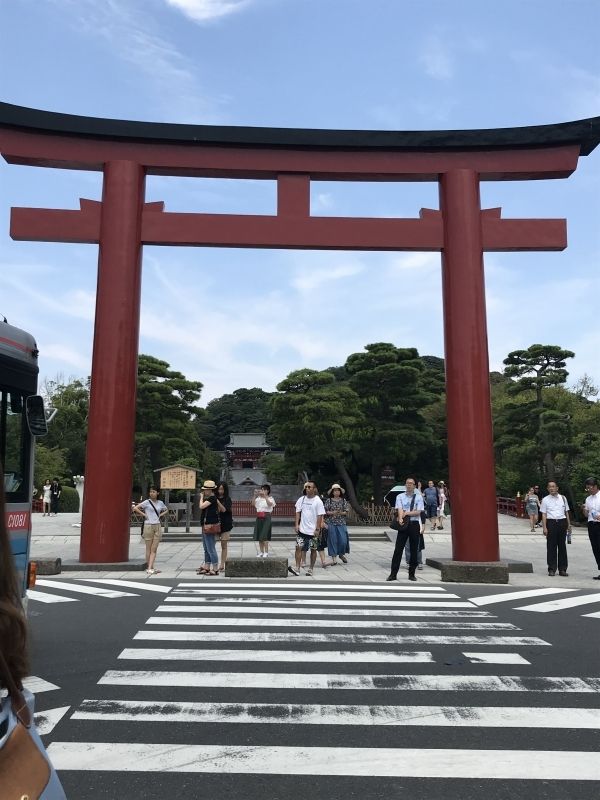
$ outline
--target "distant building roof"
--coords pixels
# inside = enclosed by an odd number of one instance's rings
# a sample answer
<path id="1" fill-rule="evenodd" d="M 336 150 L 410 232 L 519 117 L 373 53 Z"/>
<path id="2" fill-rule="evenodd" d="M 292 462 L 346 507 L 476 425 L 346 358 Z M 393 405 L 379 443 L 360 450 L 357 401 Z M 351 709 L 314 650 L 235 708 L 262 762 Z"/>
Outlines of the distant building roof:
<path id="1" fill-rule="evenodd" d="M 227 449 L 234 448 L 268 448 L 269 446 L 266 440 L 266 433 L 232 433 L 230 436 L 230 441 L 226 446 Z"/>

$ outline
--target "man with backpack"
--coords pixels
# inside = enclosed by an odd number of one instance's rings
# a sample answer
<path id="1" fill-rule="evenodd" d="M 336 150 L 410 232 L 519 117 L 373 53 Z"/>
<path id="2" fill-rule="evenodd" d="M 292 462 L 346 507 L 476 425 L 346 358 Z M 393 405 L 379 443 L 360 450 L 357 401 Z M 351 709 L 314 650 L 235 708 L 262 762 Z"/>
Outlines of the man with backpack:
<path id="1" fill-rule="evenodd" d="M 152 485 L 149 490 L 149 497 L 145 500 L 137 505 L 133 505 L 132 510 L 137 514 L 143 515 L 145 517 L 143 525 L 142 534 L 146 547 L 147 575 L 150 576 L 159 573 L 160 570 L 154 570 L 154 564 L 156 557 L 158 546 L 161 540 L 162 536 L 160 521 L 168 512 L 168 508 L 162 501 L 158 499 L 158 489 Z"/>

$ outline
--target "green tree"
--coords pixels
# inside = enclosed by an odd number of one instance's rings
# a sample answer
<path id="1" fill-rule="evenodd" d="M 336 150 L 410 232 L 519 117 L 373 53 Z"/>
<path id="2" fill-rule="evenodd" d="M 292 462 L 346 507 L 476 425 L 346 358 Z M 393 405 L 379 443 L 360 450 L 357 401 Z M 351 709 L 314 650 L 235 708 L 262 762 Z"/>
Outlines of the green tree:
<path id="1" fill-rule="evenodd" d="M 172 463 L 182 463 L 199 468 L 201 446 L 193 419 L 197 410 L 195 405 L 199 400 L 202 387 L 200 382 L 187 380 L 184 375 L 171 369 L 168 363 L 148 355 L 139 355 L 138 365 L 134 478 L 143 494 L 153 479 L 154 470 Z"/>
<path id="2" fill-rule="evenodd" d="M 310 465 L 317 468 L 321 465 L 333 467 L 345 486 L 349 502 L 361 516 L 365 516 L 364 510 L 358 503 L 354 483 L 348 471 L 346 461 L 352 448 L 353 438 L 365 422 L 357 395 L 349 385 L 336 382 L 332 372 L 303 369 L 292 372 L 277 387 L 277 392 L 272 399 L 273 424 L 271 430 L 285 448 L 286 456 L 292 464 L 302 464 L 305 469 Z"/>
<path id="3" fill-rule="evenodd" d="M 216 450 L 223 450 L 229 441 L 230 433 L 266 432 L 270 427 L 272 420 L 270 402 L 271 394 L 255 387 L 250 389 L 244 388 L 236 389 L 233 393 L 224 395 L 209 402 L 204 413 L 199 420 L 200 432 L 210 447 Z"/>
<path id="4" fill-rule="evenodd" d="M 89 381 L 73 378 L 67 381 L 60 375 L 53 380 L 47 380 L 42 389 L 46 405 L 54 407 L 57 411 L 48 428 L 48 433 L 44 440 L 44 446 L 51 450 L 57 448 L 64 452 L 65 466 L 63 476 L 84 473 L 89 406 Z"/>
<path id="5" fill-rule="evenodd" d="M 514 381 L 506 387 L 508 396 L 514 398 L 516 402 L 504 404 L 504 419 L 500 421 L 499 443 L 510 446 L 511 441 L 522 446 L 524 442 L 533 444 L 540 475 L 544 474 L 548 480 L 556 478 L 556 459 L 559 454 L 568 454 L 573 451 L 574 446 L 570 415 L 551 407 L 549 400 L 549 390 L 565 385 L 568 375 L 566 359 L 574 357 L 574 353 L 554 345 L 533 344 L 526 350 L 519 350 L 509 353 L 505 361 L 505 375 Z"/>
<path id="6" fill-rule="evenodd" d="M 40 497 L 42 487 L 46 479 L 52 480 L 56 476 L 61 482 L 66 479 L 69 474 L 66 461 L 65 451 L 57 447 L 48 447 L 46 443 L 36 440 L 35 449 L 34 474 L 34 485 L 37 490 L 37 496 Z"/>
<path id="7" fill-rule="evenodd" d="M 349 384 L 358 397 L 365 422 L 360 442 L 360 455 L 370 466 L 375 502 L 381 504 L 383 495 L 381 477 L 382 467 L 388 463 L 399 464 L 406 470 L 414 468 L 419 452 L 433 444 L 429 427 L 420 412 L 427 405 L 435 400 L 435 393 L 428 391 L 423 382 L 424 364 L 415 348 L 399 348 L 389 343 L 377 343 L 367 345 L 364 352 L 349 355 L 345 365 L 349 378 Z"/>

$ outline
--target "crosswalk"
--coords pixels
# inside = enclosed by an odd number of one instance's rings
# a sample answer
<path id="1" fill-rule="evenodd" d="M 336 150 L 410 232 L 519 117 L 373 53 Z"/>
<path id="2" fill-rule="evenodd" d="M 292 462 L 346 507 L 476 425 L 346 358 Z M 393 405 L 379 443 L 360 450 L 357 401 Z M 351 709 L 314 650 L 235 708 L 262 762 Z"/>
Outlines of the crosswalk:
<path id="1" fill-rule="evenodd" d="M 277 796 L 268 780 L 283 776 L 355 776 L 373 781 L 384 777 L 483 780 L 562 780 L 574 774 L 581 781 L 600 781 L 600 762 L 595 752 L 577 748 L 581 731 L 600 731 L 600 677 L 535 676 L 536 658 L 551 649 L 553 644 L 438 586 L 407 586 L 308 585 L 219 583 L 179 583 L 155 610 L 98 681 L 92 696 L 86 697 L 60 726 L 61 739 L 49 742 L 48 753 L 59 771 L 111 773 L 114 787 L 120 773 L 153 773 L 152 782 L 173 774 L 208 773 L 230 782 L 223 784 L 233 796 L 242 796 L 244 776 L 262 775 L 264 797 Z M 562 748 L 553 747 L 552 731 L 561 731 Z M 285 793 L 290 797 L 304 796 L 298 786 Z M 495 665 L 501 665 L 509 674 L 491 674 Z M 431 732 L 456 729 L 444 739 Z M 535 750 L 524 737 L 534 736 Z M 437 601 L 421 599 L 432 594 Z"/>

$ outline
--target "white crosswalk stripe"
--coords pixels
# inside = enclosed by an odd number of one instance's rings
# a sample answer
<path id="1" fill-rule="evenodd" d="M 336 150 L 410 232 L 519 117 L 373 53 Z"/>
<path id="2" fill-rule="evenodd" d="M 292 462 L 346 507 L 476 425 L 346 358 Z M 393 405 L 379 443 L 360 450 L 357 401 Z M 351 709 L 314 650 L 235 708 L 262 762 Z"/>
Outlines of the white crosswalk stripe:
<path id="1" fill-rule="evenodd" d="M 552 644 L 444 591 L 429 599 L 398 586 L 390 590 L 357 590 L 356 585 L 306 588 L 299 592 L 248 585 L 211 587 L 194 586 L 182 596 L 167 596 L 119 655 L 118 668 L 107 670 L 98 682 L 96 697 L 87 697 L 70 715 L 77 733 L 50 744 L 48 752 L 59 770 L 164 773 L 209 773 L 220 776 L 263 775 L 265 796 L 269 796 L 269 776 L 306 775 L 312 776 L 454 778 L 469 780 L 554 780 L 575 773 L 580 781 L 600 780 L 600 765 L 595 752 L 555 746 L 520 749 L 519 731 L 537 731 L 538 741 L 558 730 L 566 743 L 573 732 L 600 730 L 600 677 L 534 676 L 535 656 Z M 452 747 L 432 747 L 425 731 L 453 728 Z M 342 746 L 330 746 L 319 731 L 343 727 Z M 494 663 L 521 674 L 484 675 Z M 461 667 L 450 675 L 444 665 Z M 277 730 L 276 745 L 267 730 Z"/>
<path id="2" fill-rule="evenodd" d="M 140 591 L 155 593 L 167 594 L 173 590 L 171 586 L 163 585 L 148 581 L 144 582 L 131 581 L 115 579 L 79 578 L 72 581 L 38 578 L 35 585 L 53 591 L 39 591 L 35 589 L 27 589 L 27 596 L 31 601 L 52 604 L 72 602 L 80 602 L 82 598 L 69 596 L 70 593 L 97 597 L 101 599 L 119 599 L 127 597 L 140 597 Z M 104 588 L 108 586 L 123 587 L 139 590 L 133 592 Z M 95 586 L 89 584 L 102 584 L 102 586 Z M 67 592 L 66 596 L 60 592 Z"/>
<path id="3" fill-rule="evenodd" d="M 449 645 L 447 644 L 490 646 L 511 646 L 515 647 L 534 646 L 549 646 L 548 642 L 538 637 L 453 635 L 430 635 L 397 633 L 393 634 L 347 634 L 327 632 L 323 633 L 294 632 L 202 631 L 160 630 L 144 630 L 135 634 L 134 640 L 192 642 L 216 642 L 299 643 L 367 644 L 381 644 L 394 646 L 407 644 L 428 645 Z"/>
<path id="4" fill-rule="evenodd" d="M 600 761 L 596 753 L 575 751 L 495 750 L 440 748 L 401 748 L 401 759 L 398 748 L 244 746 L 173 744 L 152 744 L 128 742 L 109 743 L 88 741 L 52 742 L 47 750 L 51 760 L 59 770 L 89 770 L 100 771 L 238 774 L 283 775 L 327 775 L 406 778 L 447 778 L 513 780 L 564 780 L 566 775 L 576 775 L 578 781 L 600 781 Z"/>
<path id="5" fill-rule="evenodd" d="M 227 614 L 258 614 L 270 616 L 287 615 L 300 615 L 304 617 L 323 616 L 329 618 L 332 614 L 330 608 L 316 607 L 324 603 L 317 603 L 315 607 L 307 602 L 293 607 L 287 599 L 284 606 L 274 605 L 279 601 L 271 600 L 260 600 L 261 605 L 250 605 L 242 598 L 234 598 L 221 601 L 190 605 L 177 604 L 176 606 L 162 605 L 156 609 L 156 613 L 172 613 L 215 614 L 223 617 Z M 341 607 L 338 601 L 335 610 L 335 617 L 376 617 L 381 616 L 392 617 L 434 619 L 494 619 L 495 616 L 486 611 L 472 610 L 469 604 L 465 610 L 426 610 L 420 609 L 380 607 L 367 608 Z"/>
<path id="6" fill-rule="evenodd" d="M 593 594 L 559 599 L 519 607 L 515 610 L 526 611 L 531 611 L 541 613 L 545 613 L 562 610 L 595 603 L 600 603 L 600 593 Z"/>
<path id="7" fill-rule="evenodd" d="M 298 627 L 325 628 L 330 630 L 332 626 L 331 619 L 300 619 L 285 617 L 278 617 L 274 619 L 251 617 L 238 618 L 230 617 L 174 617 L 158 616 L 147 619 L 146 625 L 198 626 L 257 627 L 282 627 L 289 628 Z M 359 628 L 382 629 L 416 629 L 489 630 L 518 630 L 517 626 L 511 623 L 480 621 L 475 622 L 426 621 L 395 621 L 367 619 L 350 620 L 336 620 L 336 628 L 350 626 L 354 629 Z"/>
<path id="8" fill-rule="evenodd" d="M 575 591 L 574 589 L 562 588 L 558 589 L 550 588 L 537 589 L 499 593 L 470 598 L 472 603 L 477 606 L 481 606 L 506 602 L 533 597 L 571 592 Z"/>

